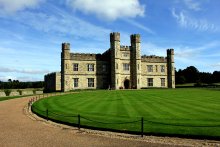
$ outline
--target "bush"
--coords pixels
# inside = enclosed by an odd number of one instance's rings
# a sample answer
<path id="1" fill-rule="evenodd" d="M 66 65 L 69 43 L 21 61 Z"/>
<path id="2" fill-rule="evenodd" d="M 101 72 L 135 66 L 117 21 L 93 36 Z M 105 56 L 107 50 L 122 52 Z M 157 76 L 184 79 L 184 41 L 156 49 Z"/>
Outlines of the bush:
<path id="1" fill-rule="evenodd" d="M 198 82 L 194 84 L 194 87 L 202 87 L 203 86 L 201 82 Z"/>
<path id="2" fill-rule="evenodd" d="M 35 90 L 37 89 L 33 90 L 33 94 L 35 95 L 37 90 Z"/>
<path id="3" fill-rule="evenodd" d="M 8 96 L 9 96 L 11 92 L 11 90 L 9 89 L 5 89 L 4 91 L 7 97 Z"/>
<path id="4" fill-rule="evenodd" d="M 19 95 L 22 95 L 22 90 L 21 91 L 20 89 L 16 91 L 19 92 Z"/>

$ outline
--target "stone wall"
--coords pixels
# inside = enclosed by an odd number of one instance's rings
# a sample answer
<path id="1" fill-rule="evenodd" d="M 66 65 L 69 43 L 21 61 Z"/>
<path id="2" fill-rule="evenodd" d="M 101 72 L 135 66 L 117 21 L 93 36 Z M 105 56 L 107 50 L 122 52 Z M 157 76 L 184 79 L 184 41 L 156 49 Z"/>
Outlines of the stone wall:
<path id="1" fill-rule="evenodd" d="M 32 90 L 30 91 L 22 91 L 22 95 L 33 95 L 34 94 Z"/>
<path id="2" fill-rule="evenodd" d="M 61 73 L 59 72 L 52 72 L 54 73 L 50 73 L 44 76 L 45 86 L 44 85 L 45 91 L 51 92 L 54 91 L 60 91 L 61 89 Z"/>
<path id="3" fill-rule="evenodd" d="M 20 93 L 16 91 L 11 91 L 10 95 L 8 96 L 20 96 Z"/>
<path id="4" fill-rule="evenodd" d="M 174 56 L 174 49 L 167 49 L 167 57 L 162 57 L 153 55 L 149 56 L 145 55 L 141 56 L 141 39 L 139 34 L 132 34 L 130 37 L 131 42 L 130 46 L 122 46 L 120 43 L 120 33 L 116 32 L 110 34 L 110 48 L 102 54 L 72 53 L 70 51 L 70 43 L 62 43 L 61 62 L 61 91 L 67 91 L 75 89 L 89 89 L 88 84 L 88 78 L 94 78 L 94 87 L 91 89 L 101 88 L 108 87 L 110 84 L 112 89 L 118 89 L 125 86 L 125 82 L 129 81 L 130 88 L 136 88 L 138 89 L 148 87 L 147 82 L 147 78 L 153 78 L 153 87 L 166 87 L 175 88 L 173 85 L 175 85 Z M 94 64 L 94 71 L 88 71 L 88 64 Z M 74 89 L 74 78 L 78 78 L 78 87 Z M 73 65 L 78 63 L 78 71 L 73 71 Z M 153 67 L 153 71 L 149 72 L 147 68 L 149 64 Z M 165 86 L 161 86 L 161 79 L 165 79 Z M 125 70 L 122 65 L 129 65 L 129 70 Z M 103 65 L 106 65 L 106 71 L 103 71 Z M 164 66 L 164 71 L 161 71 L 161 66 Z M 169 83 L 174 83 L 172 85 Z"/>
<path id="5" fill-rule="evenodd" d="M 1 92 L 0 90 L 0 97 L 5 97 L 6 96 L 5 92 Z"/>
<path id="6" fill-rule="evenodd" d="M 167 58 L 166 57 L 154 56 L 156 55 L 149 56 L 143 55 L 145 56 L 141 56 L 141 60 L 142 62 L 155 63 L 167 63 Z"/>

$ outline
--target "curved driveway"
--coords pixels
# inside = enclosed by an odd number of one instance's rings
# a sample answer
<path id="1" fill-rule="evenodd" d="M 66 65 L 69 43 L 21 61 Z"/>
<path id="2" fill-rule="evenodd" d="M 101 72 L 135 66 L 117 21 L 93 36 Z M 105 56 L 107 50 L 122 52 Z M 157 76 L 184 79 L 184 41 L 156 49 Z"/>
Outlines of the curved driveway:
<path id="1" fill-rule="evenodd" d="M 173 145 L 168 145 L 172 142 L 181 146 L 186 145 L 220 145 L 215 143 L 210 144 L 206 143 L 208 142 L 198 141 L 194 143 L 187 140 L 185 144 L 181 139 L 169 139 L 165 141 L 161 137 L 157 139 L 152 139 L 152 137 L 146 137 L 143 139 L 138 136 L 132 138 L 134 139 L 130 139 L 127 137 L 115 137 L 99 135 L 95 135 L 95 133 L 91 133 L 81 132 L 76 129 L 77 128 L 63 127 L 57 126 L 47 122 L 42 119 L 35 117 L 29 113 L 26 107 L 28 102 L 30 98 L 26 97 L 27 98 L 20 98 L 3 101 L 0 102 L 0 146 L 23 146 L 21 147 L 30 146 L 87 146 L 85 147 L 92 146 L 138 146 L 175 146 Z M 160 143 L 154 143 L 158 141 Z"/>

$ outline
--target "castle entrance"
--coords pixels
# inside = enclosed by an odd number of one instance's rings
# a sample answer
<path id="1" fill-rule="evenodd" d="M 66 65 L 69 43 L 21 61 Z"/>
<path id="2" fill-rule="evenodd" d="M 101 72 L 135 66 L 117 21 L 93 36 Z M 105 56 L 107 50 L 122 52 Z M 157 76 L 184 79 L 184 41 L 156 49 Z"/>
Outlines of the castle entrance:
<path id="1" fill-rule="evenodd" d="M 130 85 L 130 82 L 127 78 L 124 82 L 124 87 L 125 89 L 129 89 Z"/>

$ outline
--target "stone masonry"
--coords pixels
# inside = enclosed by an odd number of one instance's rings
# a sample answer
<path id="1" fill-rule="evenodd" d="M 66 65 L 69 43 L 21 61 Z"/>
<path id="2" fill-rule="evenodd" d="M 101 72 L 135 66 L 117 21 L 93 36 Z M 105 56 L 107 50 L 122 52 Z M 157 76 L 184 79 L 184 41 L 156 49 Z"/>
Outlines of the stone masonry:
<path id="1" fill-rule="evenodd" d="M 154 87 L 163 88 L 175 88 L 175 84 L 174 55 L 174 49 L 167 49 L 167 57 L 151 56 L 141 55 L 141 39 L 139 34 L 134 34 L 129 37 L 131 42 L 130 46 L 122 46 L 120 43 L 120 33 L 115 32 L 110 34 L 110 48 L 102 54 L 95 54 L 73 53 L 70 52 L 70 43 L 62 43 L 61 62 L 61 87 L 60 87 L 62 91 L 68 91 L 76 89 L 137 89 Z M 54 87 L 58 85 L 58 90 L 59 88 L 59 79 L 59 75 L 57 75 L 57 78 L 49 78 L 53 75 L 49 74 L 45 80 L 45 82 Z M 47 79 L 58 79 L 58 80 L 49 80 Z"/>

